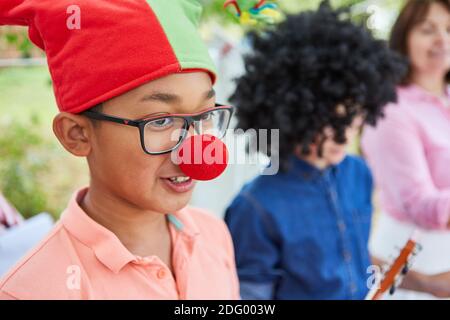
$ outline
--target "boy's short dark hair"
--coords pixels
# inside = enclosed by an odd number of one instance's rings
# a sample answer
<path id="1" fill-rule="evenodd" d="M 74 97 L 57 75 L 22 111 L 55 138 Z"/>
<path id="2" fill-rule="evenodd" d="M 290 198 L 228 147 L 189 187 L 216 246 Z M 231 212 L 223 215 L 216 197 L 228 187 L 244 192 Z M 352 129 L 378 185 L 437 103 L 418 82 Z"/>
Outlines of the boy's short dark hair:
<path id="1" fill-rule="evenodd" d="M 294 152 L 296 147 L 300 146 L 303 154 L 307 155 L 310 151 L 309 146 L 322 134 L 324 127 L 331 126 L 335 131 L 335 142 L 345 143 L 345 129 L 350 125 L 357 114 L 364 113 L 366 123 L 374 124 L 382 114 L 383 106 L 396 99 L 396 85 L 406 71 L 406 62 L 400 55 L 389 50 L 384 41 L 374 39 L 370 32 L 363 26 L 352 24 L 347 9 L 333 10 L 327 2 L 323 2 L 317 11 L 310 11 L 290 16 L 274 29 L 260 34 L 250 33 L 250 39 L 253 45 L 253 52 L 245 57 L 246 72 L 237 82 L 237 89 L 230 99 L 237 108 L 238 128 L 245 130 L 250 129 L 280 129 L 280 139 L 279 152 L 281 168 L 286 169 L 290 157 Z"/>
<path id="2" fill-rule="evenodd" d="M 89 109 L 87 110 L 92 111 L 99 113 L 102 113 L 103 109 L 103 103 L 100 103 Z M 89 121 L 93 124 L 93 126 L 97 128 L 98 127 L 100 126 L 100 122 L 102 122 L 95 119 L 88 117 Z"/>

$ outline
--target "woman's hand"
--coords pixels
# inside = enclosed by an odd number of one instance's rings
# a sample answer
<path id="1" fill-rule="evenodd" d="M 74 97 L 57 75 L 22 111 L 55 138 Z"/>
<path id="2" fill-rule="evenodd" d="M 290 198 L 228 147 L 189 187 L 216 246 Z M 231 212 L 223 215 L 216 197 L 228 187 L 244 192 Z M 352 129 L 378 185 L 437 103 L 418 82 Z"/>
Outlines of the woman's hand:
<path id="1" fill-rule="evenodd" d="M 450 298 L 450 271 L 431 275 L 424 274 L 416 271 L 410 270 L 406 275 L 401 283 L 400 288 L 420 292 L 427 293 L 439 298 Z M 372 260 L 375 265 L 381 266 L 387 264 L 383 260 L 376 257 L 372 256 Z"/>
<path id="2" fill-rule="evenodd" d="M 428 275 L 420 274 L 419 280 L 420 286 L 423 289 L 419 291 L 425 292 L 437 297 L 442 298 L 450 298 L 450 272 L 444 272 L 438 274 L 432 275 Z"/>

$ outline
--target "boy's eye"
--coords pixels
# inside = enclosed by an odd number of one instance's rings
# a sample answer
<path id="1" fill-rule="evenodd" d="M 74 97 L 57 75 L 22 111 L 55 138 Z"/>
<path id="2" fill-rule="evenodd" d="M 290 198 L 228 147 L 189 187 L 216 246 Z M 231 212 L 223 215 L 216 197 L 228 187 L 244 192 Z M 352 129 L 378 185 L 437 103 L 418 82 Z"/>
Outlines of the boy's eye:
<path id="1" fill-rule="evenodd" d="M 156 120 L 149 122 L 148 125 L 149 127 L 156 129 L 164 129 L 172 126 L 173 122 L 173 119 L 171 118 L 164 118 Z"/>
<path id="2" fill-rule="evenodd" d="M 211 120 L 213 117 L 213 112 L 210 112 L 206 113 L 202 115 L 201 114 L 201 118 L 200 116 L 201 120 Z"/>

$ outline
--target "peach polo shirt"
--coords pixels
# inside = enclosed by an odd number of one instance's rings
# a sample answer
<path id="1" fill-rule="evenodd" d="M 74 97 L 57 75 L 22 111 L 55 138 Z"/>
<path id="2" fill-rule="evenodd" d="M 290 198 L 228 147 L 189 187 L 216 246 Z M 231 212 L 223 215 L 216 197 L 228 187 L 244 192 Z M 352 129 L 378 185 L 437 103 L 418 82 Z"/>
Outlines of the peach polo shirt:
<path id="1" fill-rule="evenodd" d="M 130 253 L 114 234 L 90 218 L 78 204 L 88 190 L 84 189 L 75 193 L 63 215 L 51 233 L 34 249 L 21 260 L 0 282 L 0 299 L 225 299 L 239 299 L 239 287 L 236 273 L 232 241 L 228 229 L 222 221 L 199 209 L 187 207 L 174 214 L 168 215 L 169 225 L 172 242 L 172 262 L 176 281 L 168 268 L 157 256 L 139 257 Z"/>

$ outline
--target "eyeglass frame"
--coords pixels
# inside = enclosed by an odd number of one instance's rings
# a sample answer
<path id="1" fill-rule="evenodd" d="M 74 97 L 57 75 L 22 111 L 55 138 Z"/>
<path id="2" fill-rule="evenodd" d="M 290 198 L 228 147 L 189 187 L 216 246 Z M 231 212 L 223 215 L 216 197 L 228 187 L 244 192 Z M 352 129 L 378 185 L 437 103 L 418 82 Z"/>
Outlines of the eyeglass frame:
<path id="1" fill-rule="evenodd" d="M 225 131 L 222 136 L 217 138 L 222 139 L 226 134 L 226 130 L 229 126 L 234 111 L 233 107 L 216 103 L 214 107 L 202 111 L 197 113 L 189 114 L 162 114 L 134 120 L 108 115 L 100 112 L 89 110 L 83 111 L 81 114 L 91 119 L 116 123 L 124 125 L 136 127 L 139 129 L 141 146 L 145 153 L 151 155 L 161 155 L 169 153 L 177 149 L 182 143 L 186 139 L 189 128 L 196 122 L 198 122 L 197 118 L 202 115 L 217 110 L 225 110 L 229 112 L 229 117 L 225 127 Z M 182 118 L 185 122 L 185 126 L 183 129 L 183 134 L 181 138 L 174 147 L 169 150 L 157 152 L 151 152 L 146 149 L 145 144 L 145 134 L 144 130 L 147 123 L 153 121 L 166 118 L 168 117 Z"/>

